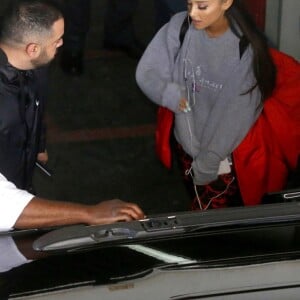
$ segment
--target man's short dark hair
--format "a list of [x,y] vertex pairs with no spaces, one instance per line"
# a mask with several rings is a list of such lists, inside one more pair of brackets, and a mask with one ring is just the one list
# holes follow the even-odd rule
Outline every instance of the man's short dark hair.
[[62,11],[56,3],[49,0],[11,0],[10,3],[4,13],[1,25],[1,33],[0,40],[2,43],[13,44],[20,44],[27,42],[28,38],[35,36],[46,37],[51,35],[51,29],[54,23],[62,17]]

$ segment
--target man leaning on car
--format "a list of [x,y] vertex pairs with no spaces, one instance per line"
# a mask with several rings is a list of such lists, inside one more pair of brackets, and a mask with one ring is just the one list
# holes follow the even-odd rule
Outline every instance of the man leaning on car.
[[136,204],[125,202],[117,199],[104,201],[96,205],[88,205],[42,199],[26,191],[30,188],[34,165],[37,159],[43,161],[47,160],[47,153],[41,148],[42,140],[40,136],[42,131],[42,97],[39,98],[39,83],[35,73],[37,69],[46,65],[55,57],[57,50],[63,43],[62,37],[64,33],[64,20],[61,12],[55,5],[45,0],[23,0],[12,2],[4,14],[1,31],[0,46],[0,144],[0,230],[8,230],[12,228],[33,228],[72,224],[77,223],[94,224],[110,223],[118,221],[128,221],[143,218],[143,212]]

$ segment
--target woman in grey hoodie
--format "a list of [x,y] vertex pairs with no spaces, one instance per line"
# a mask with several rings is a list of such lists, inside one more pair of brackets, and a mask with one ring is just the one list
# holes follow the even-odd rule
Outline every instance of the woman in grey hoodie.
[[[263,107],[263,100],[271,94],[275,85],[275,68],[269,53],[267,43],[264,37],[258,30],[251,19],[241,6],[238,0],[187,0],[187,12],[178,13],[158,32],[148,46],[137,67],[136,76],[137,83],[142,90],[153,102],[174,112],[175,117],[174,132],[184,167],[185,179],[189,178],[192,184],[193,202],[193,208],[204,209],[211,207],[224,207],[233,204],[238,197],[238,187],[231,158],[232,152],[242,141],[258,117]],[[180,42],[180,34],[184,30],[184,40]]]

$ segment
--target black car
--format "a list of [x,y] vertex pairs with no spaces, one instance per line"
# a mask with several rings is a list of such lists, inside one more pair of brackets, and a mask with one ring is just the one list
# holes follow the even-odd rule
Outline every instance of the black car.
[[[275,203],[249,207],[239,207],[197,212],[186,212],[164,215],[157,215],[141,221],[123,222],[110,225],[92,226],[77,225],[43,230],[25,230],[2,233],[0,237],[0,248],[6,250],[0,254],[2,263],[0,277],[0,299],[121,299],[135,300],[146,299],[171,300],[203,299],[299,299],[300,286],[300,204],[296,200],[283,203]],[[284,198],[293,199],[299,198],[299,191],[281,194]]]

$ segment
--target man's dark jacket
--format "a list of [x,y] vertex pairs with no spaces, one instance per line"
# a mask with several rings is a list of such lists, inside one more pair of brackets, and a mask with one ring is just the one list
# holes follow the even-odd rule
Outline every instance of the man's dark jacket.
[[45,152],[45,132],[42,120],[45,98],[45,88],[47,69],[43,68],[27,71],[22,71],[15,68],[8,63],[7,58],[3,51],[0,48],[0,172],[9,180],[15,184],[18,188],[27,189],[31,189],[34,168],[38,152]]

